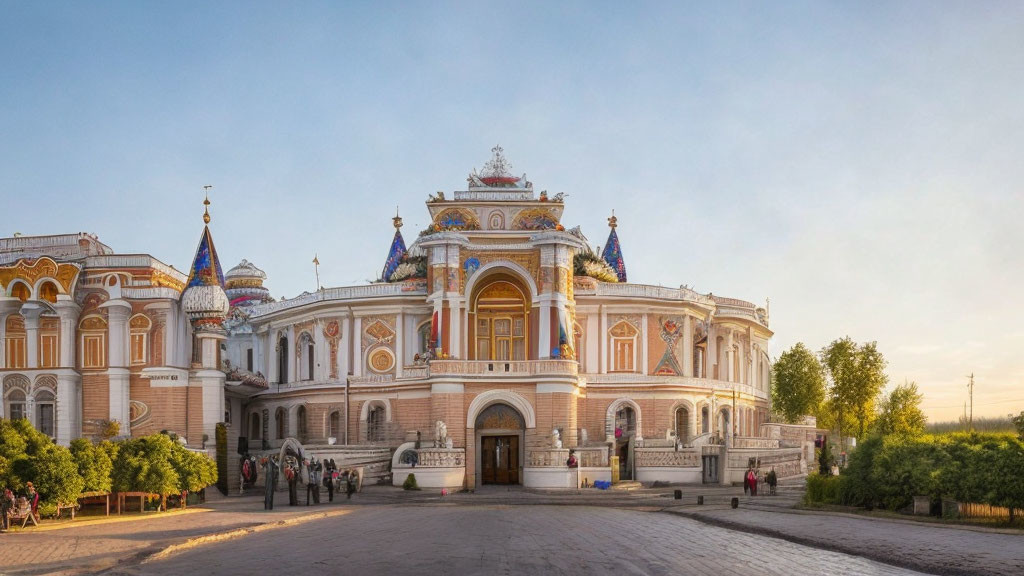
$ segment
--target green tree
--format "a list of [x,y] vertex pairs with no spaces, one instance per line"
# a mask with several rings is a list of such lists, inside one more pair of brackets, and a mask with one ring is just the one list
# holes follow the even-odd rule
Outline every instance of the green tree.
[[828,398],[836,412],[840,440],[842,444],[844,433],[843,423],[848,415],[852,415],[856,421],[856,428],[850,432],[859,439],[864,438],[874,418],[876,402],[887,381],[884,371],[886,363],[875,342],[858,345],[848,336],[831,343],[821,351],[822,363],[831,382],[828,392]]
[[790,349],[784,352],[773,365],[772,375],[773,379],[772,398],[772,406],[788,423],[795,423],[804,415],[818,415],[825,396],[825,379],[822,365],[811,351],[802,343],[797,343]]
[[112,477],[112,488],[116,491],[136,491],[164,495],[178,493],[179,477],[170,461],[174,442],[167,435],[153,434],[148,436],[130,439],[122,443],[115,459]]
[[177,443],[173,443],[171,448],[170,463],[178,477],[177,492],[196,492],[217,481],[217,470],[215,461],[210,458],[205,454],[191,451]]
[[116,458],[117,445],[109,441],[105,441],[99,444],[94,444],[89,440],[82,437],[73,441],[70,448],[79,473],[84,481],[84,491],[92,491],[111,492],[111,478],[113,463],[112,452]]
[[920,407],[924,395],[919,392],[917,384],[913,382],[906,382],[894,389],[882,400],[878,417],[875,423],[876,429],[883,435],[895,434],[916,435],[923,433],[927,422],[926,418]]
[[25,419],[14,421],[0,419],[0,483],[17,491],[24,491],[25,483],[32,481],[43,502],[67,504],[75,502],[84,484],[68,448],[54,444],[50,438],[37,430]]
[[1019,439],[1024,440],[1024,410],[1018,415],[1011,418],[1011,422],[1012,421],[1017,431]]

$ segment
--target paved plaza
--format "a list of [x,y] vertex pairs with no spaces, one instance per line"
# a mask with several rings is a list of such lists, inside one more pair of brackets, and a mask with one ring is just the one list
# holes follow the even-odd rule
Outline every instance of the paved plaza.
[[[996,576],[1024,574],[1024,549],[1021,532],[791,510],[800,493],[787,491],[775,498],[742,497],[739,509],[731,509],[727,501],[739,491],[730,487],[683,487],[683,500],[672,499],[670,489],[573,493],[494,489],[443,497],[430,491],[412,493],[385,487],[371,487],[353,500],[311,507],[278,506],[272,513],[263,511],[260,497],[216,498],[205,507],[182,512],[116,519],[81,519],[69,525],[46,523],[40,528],[0,535],[0,575],[51,574],[184,574],[201,567],[206,574],[250,574],[260,570],[356,569],[361,574],[778,574],[930,574]],[[696,506],[696,495],[704,496],[706,505]]]
[[262,573],[290,573],[307,570],[402,575],[606,574],[777,575],[781,576],[834,574],[897,575],[914,572],[843,554],[826,552],[776,539],[711,526],[679,516],[613,508],[491,505],[485,506],[391,506],[361,507],[346,515],[306,523],[284,531],[270,531],[186,551],[166,559],[110,572],[127,575],[180,575],[201,567],[203,573],[248,575]]

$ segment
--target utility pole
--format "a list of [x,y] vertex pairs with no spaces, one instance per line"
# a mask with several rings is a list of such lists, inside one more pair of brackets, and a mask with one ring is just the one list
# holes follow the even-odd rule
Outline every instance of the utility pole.
[[973,372],[968,376],[969,380],[968,386],[969,390],[970,413],[969,411],[969,432],[973,432],[973,399],[974,377]]
[[312,262],[314,264],[315,268],[316,280],[317,288],[318,292],[321,288],[318,269],[320,264],[316,253]]

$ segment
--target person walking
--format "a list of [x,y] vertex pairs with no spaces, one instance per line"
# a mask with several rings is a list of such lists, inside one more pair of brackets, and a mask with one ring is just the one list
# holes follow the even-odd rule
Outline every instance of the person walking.
[[275,462],[273,458],[266,458],[264,464],[264,469],[265,475],[264,479],[265,487],[265,510],[273,510],[274,500],[274,491],[276,487],[277,476],[279,465]]
[[356,472],[354,470],[346,471],[347,477],[346,485],[346,489],[347,499],[350,500],[352,495],[356,490],[358,479]]
[[776,495],[777,475],[773,466],[768,474],[768,478],[767,479],[769,487],[769,495]]
[[297,490],[298,478],[299,474],[294,461],[286,461],[285,468],[285,476],[288,484],[289,500],[289,506],[298,506]]
[[10,526],[10,519],[9,517],[15,505],[15,500],[13,492],[8,488],[5,487],[0,497],[0,533],[9,530]]
[[333,502],[335,486],[335,480],[336,468],[333,459],[330,459],[327,463],[325,476],[324,477],[324,482],[328,490],[329,502]]
[[311,463],[305,458],[300,466],[300,480],[303,485],[306,486],[306,505],[310,506],[312,502],[312,487],[310,483]]

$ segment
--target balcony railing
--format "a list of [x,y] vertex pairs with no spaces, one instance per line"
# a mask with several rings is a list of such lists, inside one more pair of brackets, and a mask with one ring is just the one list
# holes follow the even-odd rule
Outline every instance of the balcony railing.
[[443,376],[475,376],[484,377],[501,376],[524,377],[544,375],[577,376],[578,372],[578,363],[571,360],[492,361],[488,360],[469,361],[465,360],[434,360],[429,363],[428,373],[430,377]]

